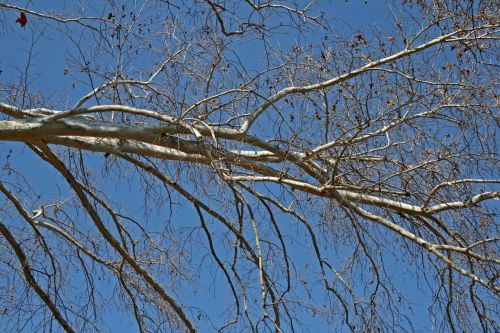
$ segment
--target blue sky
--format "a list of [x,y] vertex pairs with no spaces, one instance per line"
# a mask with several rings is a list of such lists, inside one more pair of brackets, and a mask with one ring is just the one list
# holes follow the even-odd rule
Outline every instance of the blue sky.
[[[14,23],[18,12],[12,11],[3,11],[5,29],[0,34],[0,43],[4,46],[0,55],[0,82],[21,86],[28,68],[29,87],[31,91],[40,91],[42,105],[45,97],[50,106],[59,109],[63,109],[75,103],[81,95],[88,92],[88,81],[83,73],[64,73],[70,58],[67,53],[75,54],[77,50],[71,42],[55,29],[56,25],[49,27],[44,25],[46,21],[34,20],[30,18],[25,29]],[[38,195],[55,199],[60,196],[71,198],[71,193],[61,180],[55,171],[22,145],[1,142],[0,147],[0,155],[5,156],[12,150],[10,161],[39,191]],[[322,9],[334,18],[333,24],[339,32],[351,33],[349,28],[362,30],[371,25],[376,24],[382,29],[390,29],[389,22],[391,15],[382,1],[326,1]],[[395,258],[386,257],[387,270],[392,270],[395,285],[405,292],[413,308],[409,313],[413,322],[419,325],[414,327],[415,331],[420,332],[429,331],[431,324],[427,309],[430,299],[424,283],[421,283],[422,290],[417,289],[412,271],[406,272],[400,268],[404,267]],[[121,182],[102,180],[101,188],[122,205],[127,212],[139,220],[143,218],[146,208],[140,189],[140,178],[132,177]],[[186,304],[195,304],[203,309],[207,314],[216,313],[218,309],[217,305],[227,299],[227,289],[208,283],[195,293],[183,295]],[[109,311],[106,315],[109,332],[137,332],[135,322],[130,316],[118,311]],[[185,205],[184,209],[175,213],[171,220],[174,226],[187,228],[198,223],[193,206]],[[306,313],[303,319],[311,332],[334,332],[315,318],[308,317]],[[313,252],[305,252],[300,246],[290,251],[299,265],[305,265],[312,260]],[[242,52],[249,63],[263,61],[257,48],[244,46],[248,49]],[[59,8],[22,0],[20,4],[43,11],[58,10]],[[155,215],[152,222],[168,220],[170,211],[166,208]],[[103,157],[95,154],[91,161],[93,170],[98,170],[103,164]],[[110,292],[114,287],[114,282],[101,282],[103,293]],[[302,40],[305,43],[324,36],[310,34],[310,40]],[[87,40],[79,40],[80,46],[84,49],[89,46]],[[293,38],[281,41],[277,39],[276,43],[294,43]],[[200,275],[207,273],[207,279],[211,279],[214,274],[203,270]],[[223,282],[223,277],[220,271],[215,276]],[[104,16],[106,11],[95,7],[95,12],[102,12]],[[200,324],[200,332],[213,331],[208,327],[205,331]],[[0,317],[0,321],[11,320],[7,317]],[[134,65],[141,67],[140,58]],[[291,223],[283,217],[281,223]],[[71,5],[71,0],[61,3]],[[75,80],[82,80],[74,86]],[[5,98],[3,91],[0,98]],[[201,257],[192,260],[203,260]],[[359,286],[360,290],[365,286]]]

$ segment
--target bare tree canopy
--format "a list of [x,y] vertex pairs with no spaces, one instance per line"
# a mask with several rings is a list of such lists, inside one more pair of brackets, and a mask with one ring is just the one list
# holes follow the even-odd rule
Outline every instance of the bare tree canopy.
[[361,1],[238,0],[20,1],[0,0],[0,329],[6,332],[116,332],[120,321],[132,332],[498,332],[499,223],[498,96],[500,22],[498,1],[449,0]]

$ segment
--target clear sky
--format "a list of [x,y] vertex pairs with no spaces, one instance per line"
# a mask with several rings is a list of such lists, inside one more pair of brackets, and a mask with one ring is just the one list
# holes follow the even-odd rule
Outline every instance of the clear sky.
[[[57,31],[57,24],[45,25],[48,21],[30,18],[24,29],[15,23],[18,12],[4,9],[0,37],[0,82],[22,87],[27,76],[31,92],[40,91],[40,97],[36,105],[26,100],[25,107],[43,106],[45,102],[57,109],[63,109],[75,103],[83,94],[88,92],[88,79],[84,73],[66,72],[71,56],[78,54],[77,45],[84,49],[89,46],[87,40],[75,40],[74,43]],[[339,33],[349,33],[375,25],[383,29],[391,29],[390,22],[392,16],[383,1],[352,1],[324,1],[323,9],[332,19]],[[38,195],[56,198],[62,195],[71,199],[68,189],[62,181],[55,182],[60,176],[26,148],[19,144],[1,142],[0,147],[0,156],[4,159],[11,150],[10,161],[36,187],[41,190]],[[410,311],[404,310],[418,326],[413,327],[416,332],[427,332],[431,326],[431,320],[427,310],[430,300],[424,281],[420,282],[421,291],[416,288],[414,273],[403,270],[403,266],[395,258],[386,257],[386,267],[394,278],[395,285],[401,289],[412,305]],[[120,182],[103,180],[101,186],[132,215],[140,221],[148,207],[137,189],[141,189],[140,180],[137,176]],[[217,285],[207,284],[207,288],[200,287],[197,292],[183,296],[184,304],[195,304],[203,309],[206,314],[217,313],[218,309],[217,305],[226,300],[227,291]],[[120,312],[108,312],[104,309],[109,321],[107,331],[112,332],[136,332],[137,328],[133,318]],[[51,11],[57,12],[62,6],[71,6],[71,1],[52,1],[48,2],[18,1],[20,5],[46,12]],[[187,205],[185,209],[176,212],[171,220],[176,227],[196,225],[197,221],[195,210]],[[245,44],[241,53],[248,64],[261,60],[258,50]],[[330,327],[321,326],[317,318],[303,318],[311,332],[331,332]],[[314,253],[303,253],[300,247],[292,250],[290,254],[296,258],[297,265],[305,265]],[[211,272],[209,267],[199,275],[211,280],[214,275],[224,284],[222,273]],[[110,292],[115,288],[114,281],[110,282],[101,280],[103,293]],[[166,208],[155,215],[156,221],[163,221],[169,218],[169,212]],[[102,154],[91,160],[95,169],[104,164]],[[321,34],[309,34],[308,39],[301,42],[317,42],[319,38],[324,38]],[[211,328],[202,329],[204,314],[200,311],[199,325],[201,332],[211,332]],[[275,42],[284,44],[297,42],[292,39],[281,40],[278,36]],[[12,320],[10,316],[0,316],[0,321]],[[141,67],[140,57],[133,66]],[[0,98],[5,99],[4,92],[0,92]],[[106,16],[106,10],[102,9],[102,15]],[[358,286],[360,291],[365,286]],[[199,261],[203,258],[192,258]],[[95,78],[97,84],[100,78]]]

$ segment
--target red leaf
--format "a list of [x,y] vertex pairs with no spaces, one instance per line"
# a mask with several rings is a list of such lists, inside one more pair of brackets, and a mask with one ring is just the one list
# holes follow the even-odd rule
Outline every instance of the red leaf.
[[16,23],[18,23],[23,27],[25,26],[27,22],[27,18],[24,12],[21,12],[20,15],[20,17],[16,19]]

